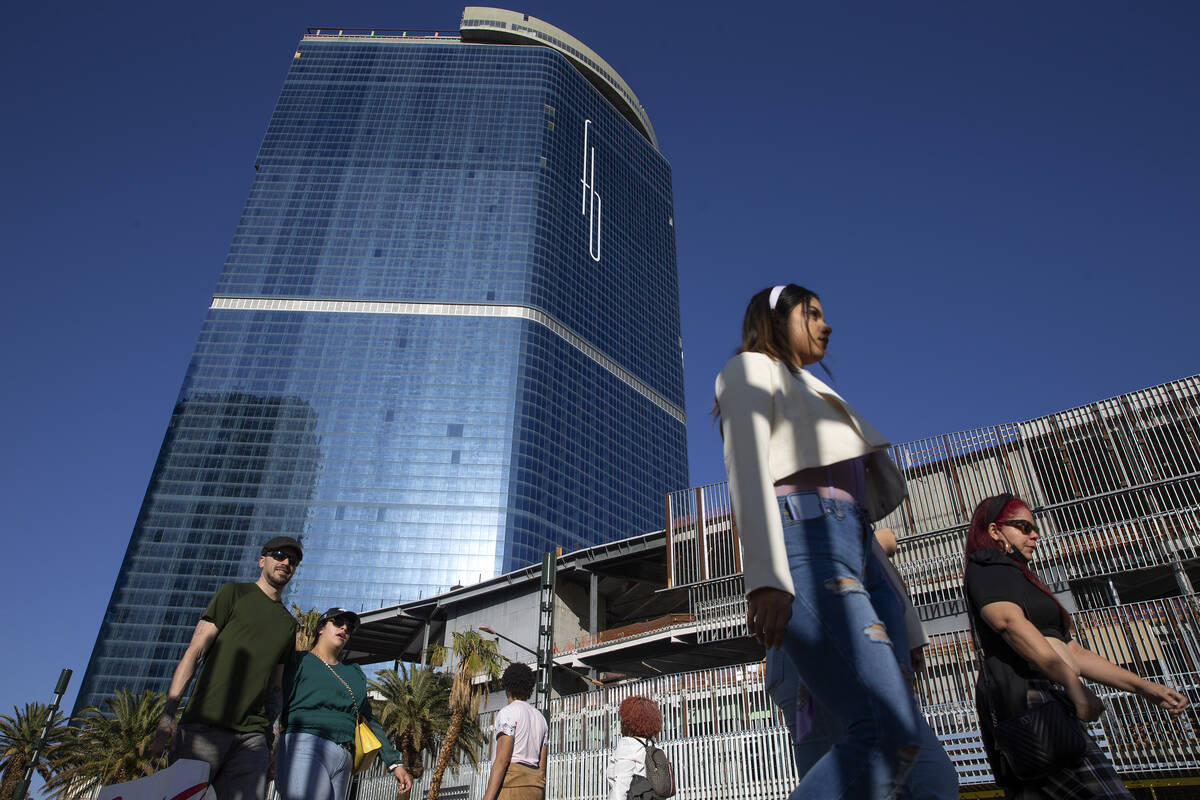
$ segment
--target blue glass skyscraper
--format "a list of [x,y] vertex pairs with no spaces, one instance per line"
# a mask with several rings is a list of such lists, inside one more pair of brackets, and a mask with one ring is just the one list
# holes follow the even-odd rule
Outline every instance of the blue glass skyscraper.
[[664,492],[687,485],[679,311],[670,170],[643,109],[625,82],[587,46],[541,21],[498,9],[467,8],[458,33],[310,29],[298,47],[257,157],[253,184],[195,349],[81,689],[79,704],[91,704],[120,687],[163,689],[209,596],[226,580],[253,580],[260,543],[280,533],[301,537],[306,556],[284,599],[305,608],[371,608],[427,595],[535,561],[557,545],[569,550],[661,527]]

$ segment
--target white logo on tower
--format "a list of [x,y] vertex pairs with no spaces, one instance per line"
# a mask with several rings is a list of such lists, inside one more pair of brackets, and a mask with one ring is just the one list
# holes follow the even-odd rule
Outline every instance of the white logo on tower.
[[594,261],[600,262],[601,230],[601,198],[595,188],[595,148],[589,145],[589,132],[591,119],[585,121],[584,152],[582,180],[582,198],[581,213],[588,218],[589,253]]

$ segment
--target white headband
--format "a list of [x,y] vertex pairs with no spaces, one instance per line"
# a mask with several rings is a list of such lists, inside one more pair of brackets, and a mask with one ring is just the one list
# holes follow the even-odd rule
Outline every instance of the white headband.
[[769,298],[769,306],[770,310],[775,311],[776,307],[779,298],[781,294],[786,287],[786,285],[776,285],[771,291]]

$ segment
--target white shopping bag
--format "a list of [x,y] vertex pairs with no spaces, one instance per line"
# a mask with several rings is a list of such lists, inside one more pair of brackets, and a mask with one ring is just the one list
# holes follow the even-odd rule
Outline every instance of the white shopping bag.
[[95,800],[215,800],[215,794],[208,785],[209,767],[206,762],[181,758],[169,767],[139,779],[102,788]]

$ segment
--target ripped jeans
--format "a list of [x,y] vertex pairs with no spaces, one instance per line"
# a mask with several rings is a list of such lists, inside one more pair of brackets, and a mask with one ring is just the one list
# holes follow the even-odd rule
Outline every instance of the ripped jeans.
[[[793,744],[794,759],[799,775],[803,775],[844,736],[844,729],[826,708],[813,700],[807,688],[800,683],[798,674],[789,657],[781,648],[767,650],[765,665],[765,688],[782,713]],[[957,800],[959,793],[958,777],[954,764],[922,713],[914,695],[913,699],[920,731],[920,753],[896,796],[897,800]],[[877,611],[891,607],[890,598],[895,596],[893,588],[878,563],[887,558],[878,547],[872,547],[874,558],[868,560],[865,585]],[[888,619],[881,613],[899,665],[907,680],[912,674],[906,627],[901,607],[896,606],[896,618]]]
[[838,798],[883,800],[896,794],[919,753],[923,737],[920,715],[884,624],[903,615],[894,596],[884,592],[868,593],[871,531],[859,506],[847,502],[820,498],[813,492],[798,492],[779,499],[789,566],[796,593],[783,644],[788,660],[817,703],[827,709],[844,735],[812,765],[791,795],[791,800]]

